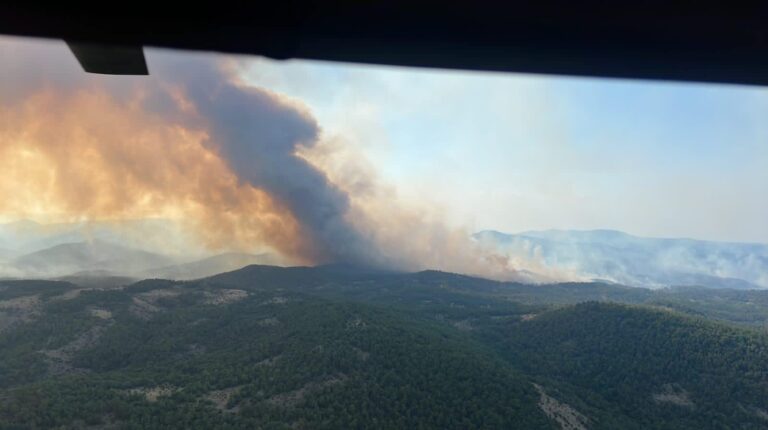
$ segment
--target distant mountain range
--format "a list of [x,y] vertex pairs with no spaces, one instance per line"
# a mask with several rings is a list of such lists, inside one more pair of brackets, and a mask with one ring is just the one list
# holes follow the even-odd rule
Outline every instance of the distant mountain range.
[[12,266],[21,272],[45,277],[54,276],[61,276],[86,271],[93,271],[126,274],[132,274],[144,271],[154,267],[170,265],[174,261],[168,257],[158,254],[117,245],[99,240],[88,242],[69,243],[57,245],[21,256],[11,261]]
[[101,283],[108,278],[122,278],[133,281],[146,278],[156,278],[186,280],[201,278],[255,264],[276,264],[279,260],[272,254],[224,253],[189,262],[179,262],[168,256],[123,246],[99,240],[88,242],[64,243],[20,256],[5,262],[3,267],[6,277],[17,278],[52,278],[72,281],[77,283],[90,282],[94,279],[99,279]]
[[97,221],[70,222],[47,224],[43,224],[28,220],[23,220],[0,224],[0,258],[7,259],[58,245],[78,242],[99,240],[133,248],[152,250],[160,246],[166,249],[183,248],[189,245],[184,242],[184,236],[178,224],[166,219],[136,219],[134,220]]
[[[768,244],[715,242],[687,239],[645,238],[613,230],[547,230],[509,234],[496,231],[482,231],[472,236],[482,247],[510,258],[510,262],[534,262],[529,266],[520,266],[521,282],[550,283],[556,280],[593,280],[639,287],[696,286],[737,289],[768,289]],[[43,224],[27,221],[0,224],[0,278],[33,278],[94,280],[110,278],[117,283],[127,279],[160,278],[183,280],[197,279],[255,264],[278,265],[282,263],[276,255],[267,253],[256,254],[228,252],[217,255],[181,254],[173,250],[185,249],[182,239],[164,239],[182,237],[174,223],[166,220],[140,220]]]
[[188,250],[184,242],[184,235],[177,224],[164,219],[140,219],[119,221],[98,221],[46,224],[25,220],[0,224],[0,278],[39,278],[66,279],[80,284],[98,282],[120,282],[148,278],[162,278],[184,280],[199,278],[237,269],[252,264],[281,264],[276,255],[265,253],[257,254],[229,252],[211,256],[193,252],[187,254],[176,252]]
[[483,245],[511,257],[534,259],[547,268],[575,273],[584,278],[612,282],[632,286],[656,288],[670,286],[703,286],[707,287],[745,289],[768,288],[768,244],[716,242],[687,239],[649,238],[634,236],[620,231],[606,230],[577,231],[573,230],[547,230],[509,234],[493,231],[483,231],[475,234],[474,238]]

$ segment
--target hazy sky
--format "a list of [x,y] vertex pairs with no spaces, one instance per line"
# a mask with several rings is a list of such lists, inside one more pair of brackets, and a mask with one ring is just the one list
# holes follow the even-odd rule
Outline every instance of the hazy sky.
[[306,102],[327,134],[340,134],[366,154],[384,180],[396,185],[400,193],[440,204],[452,222],[468,225],[473,229],[495,229],[512,232],[546,228],[578,229],[615,228],[641,235],[687,237],[720,240],[768,242],[768,89],[741,86],[536,76],[532,75],[442,71],[301,61],[278,62],[256,58],[244,65],[245,79]]
[[[639,235],[686,237],[719,240],[768,242],[768,89],[710,84],[689,84],[412,69],[300,61],[281,62],[243,56],[239,73],[246,82],[288,97],[310,109],[324,135],[360,152],[368,161],[371,175],[394,189],[403,200],[426,202],[438,208],[450,225],[467,227],[468,231],[491,229],[513,232],[535,229],[618,229]],[[17,54],[35,45],[22,68],[5,57],[1,87],[11,92],[24,83],[7,82],[18,77],[13,68],[26,70],[37,62],[46,66],[30,68],[53,84],[79,78],[81,72],[61,41],[16,44],[17,39],[9,39],[4,46]],[[147,48],[148,67],[160,71],[162,52]],[[103,82],[125,79],[138,83],[142,78],[111,77]],[[18,105],[11,94],[0,95],[4,102]]]

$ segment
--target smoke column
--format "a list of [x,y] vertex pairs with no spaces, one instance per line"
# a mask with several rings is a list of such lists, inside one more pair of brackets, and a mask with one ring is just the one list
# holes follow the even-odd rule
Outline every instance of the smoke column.
[[7,39],[0,41],[0,54],[5,60],[0,68],[0,167],[5,173],[0,179],[0,216],[61,221],[168,217],[187,224],[207,248],[248,250],[264,245],[297,264],[348,262],[402,270],[434,268],[508,279],[518,277],[517,267],[535,266],[496,255],[473,242],[468,231],[447,227],[435,212],[399,201],[395,192],[376,179],[372,166],[350,149],[355,142],[341,144],[325,136],[307,109],[295,101],[239,81],[235,61],[223,56],[154,50],[147,53],[150,77],[101,76],[84,74],[62,43]]
[[242,85],[233,74],[226,73],[226,65],[217,64],[205,59],[185,56],[183,58],[157,62],[157,69],[163,75],[173,76],[176,84],[180,84],[184,95],[194,107],[197,114],[195,121],[206,125],[208,136],[204,144],[216,150],[227,162],[239,178],[266,192],[289,210],[303,228],[302,233],[307,236],[313,247],[306,256],[316,262],[344,261],[369,264],[373,263],[370,251],[373,247],[344,219],[349,210],[349,197],[328,180],[325,174],[296,154],[300,148],[312,148],[320,139],[320,130],[313,118],[302,107],[283,100],[277,95],[259,88]]

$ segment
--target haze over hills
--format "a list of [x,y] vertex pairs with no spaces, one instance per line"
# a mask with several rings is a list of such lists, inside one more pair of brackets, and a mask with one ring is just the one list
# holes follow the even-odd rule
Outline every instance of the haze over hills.
[[475,239],[505,255],[539,259],[545,267],[573,272],[585,278],[603,280],[628,285],[654,288],[670,286],[692,285],[719,288],[768,288],[768,245],[763,244],[718,242],[684,239],[647,238],[634,236],[619,231],[607,230],[577,231],[573,230],[548,230],[508,234],[495,231],[483,231],[474,235]]
[[63,276],[86,271],[109,272],[119,274],[132,274],[147,270],[151,268],[172,264],[173,260],[166,256],[141,250],[134,249],[98,240],[88,242],[67,243],[54,246],[27,254],[12,260],[13,267],[27,276],[48,277]]
[[174,279],[194,279],[240,268],[252,264],[283,264],[276,255],[268,253],[253,254],[238,252],[224,252],[213,255],[208,251],[186,245],[184,234],[177,223],[161,219],[139,219],[119,221],[95,221],[48,224],[42,224],[27,220],[0,224],[0,277],[13,278],[29,278],[76,279],[80,282],[92,283],[96,280],[127,278],[140,279],[152,277]]
[[197,279],[202,278],[223,272],[227,272],[255,264],[270,265],[275,265],[279,263],[279,259],[270,253],[254,254],[229,252],[216,255],[191,262],[162,267],[155,267],[145,272],[145,277],[150,278],[158,278],[184,280]]
[[279,264],[279,259],[270,254],[224,253],[188,262],[179,261],[167,256],[97,240],[90,242],[64,243],[17,257],[5,263],[3,269],[5,274],[14,278],[57,279],[68,280],[78,284],[100,282],[110,279],[117,280],[153,278],[184,280],[203,278],[208,276],[241,268],[253,264]]
[[[535,262],[534,267],[517,268],[515,280],[537,284],[568,280],[597,280],[631,286],[655,288],[673,286],[702,286],[716,288],[751,289],[768,288],[768,245],[762,244],[717,242],[686,239],[643,238],[612,230],[577,231],[573,230],[548,230],[508,234],[495,231],[483,231],[473,235],[473,239],[492,254],[510,258],[513,266],[515,261]],[[138,279],[150,277],[177,279],[194,279],[232,270],[251,264],[285,264],[278,255],[267,252],[257,253],[227,252],[216,254],[184,246],[184,236],[178,225],[168,220],[147,219],[141,220],[41,224],[29,221],[0,224],[0,276],[18,278],[57,278],[74,275],[79,278],[106,276],[128,276]]]
[[69,222],[62,222],[47,224],[40,223],[29,220],[22,220],[0,224],[0,249],[4,250],[0,255],[4,255],[7,259],[54,246],[69,243],[94,241],[98,240],[165,254],[172,254],[184,249],[189,244],[178,224],[166,219],[131,219],[127,220],[117,220]]

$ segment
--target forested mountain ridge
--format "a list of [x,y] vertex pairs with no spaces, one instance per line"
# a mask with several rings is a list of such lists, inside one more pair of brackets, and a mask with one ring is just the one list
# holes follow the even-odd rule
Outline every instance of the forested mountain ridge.
[[633,304],[645,304],[735,324],[768,328],[768,290],[742,290],[689,287],[658,289],[639,288],[599,282],[569,282],[539,285],[496,281],[470,276],[431,270],[414,273],[387,272],[352,266],[336,265],[313,267],[284,267],[252,265],[244,268],[203,279],[199,282],[243,288],[276,288],[297,289],[303,292],[326,294],[337,294],[346,299],[385,300],[414,304],[416,299],[430,300],[452,294],[459,300],[484,298],[535,306],[567,305],[591,301],[602,301]]
[[482,345],[451,327],[405,313],[358,303],[335,302],[291,292],[221,289],[168,281],[144,281],[121,290],[83,291],[75,297],[51,295],[36,304],[39,314],[0,336],[0,385],[3,389],[0,422],[31,427],[117,425],[127,428],[344,428],[360,426],[370,428],[503,428],[518,425],[547,428],[550,424],[536,406],[537,392],[525,379]]
[[[763,428],[768,422],[766,387],[768,341],[756,322],[733,319],[739,309],[763,309],[758,292],[729,296],[714,290],[674,290],[662,292],[594,283],[538,286],[498,282],[443,272],[393,273],[338,265],[313,268],[254,266],[195,281],[146,280],[125,286],[86,287],[53,281],[0,281],[0,428],[590,428]],[[673,309],[677,302],[687,305],[686,315]],[[723,303],[732,310],[717,314]],[[755,320],[762,318],[762,311],[753,311]]]

